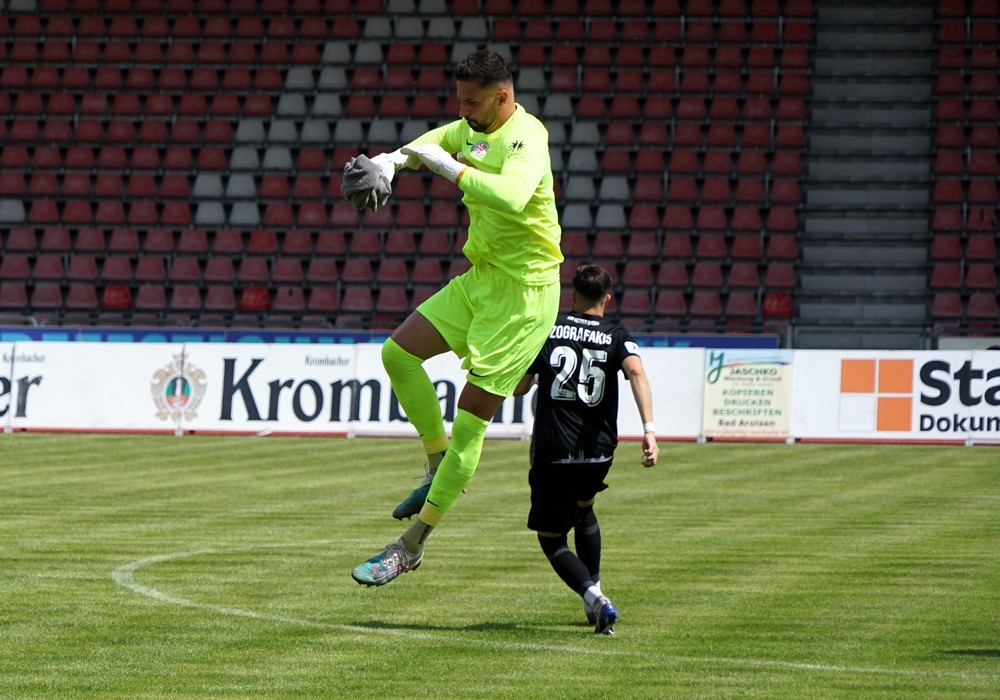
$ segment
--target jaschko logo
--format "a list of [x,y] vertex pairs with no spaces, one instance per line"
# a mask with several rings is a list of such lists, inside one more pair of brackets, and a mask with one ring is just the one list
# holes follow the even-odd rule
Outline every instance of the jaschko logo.
[[910,431],[912,427],[913,377],[914,363],[913,359],[841,359],[839,429],[846,431]]

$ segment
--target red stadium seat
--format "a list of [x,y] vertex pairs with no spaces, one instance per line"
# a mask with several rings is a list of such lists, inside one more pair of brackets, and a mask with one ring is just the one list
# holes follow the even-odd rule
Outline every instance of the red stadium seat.
[[997,252],[993,235],[970,235],[966,241],[965,254],[966,259],[972,261],[995,261]]
[[698,236],[697,243],[695,249],[695,257],[701,260],[710,259],[724,259],[727,255],[727,251],[724,234],[720,233],[714,233],[700,232]]
[[113,283],[105,285],[101,295],[100,308],[107,310],[127,310],[132,308],[132,293],[130,287],[126,284]]
[[723,277],[721,265],[717,262],[699,260],[693,267],[691,275],[691,282],[694,287],[707,287],[715,289],[720,288],[723,282]]
[[656,302],[654,308],[655,315],[659,318],[675,318],[684,316],[687,309],[683,291],[667,289],[659,291],[656,297]]
[[741,319],[754,319],[757,315],[757,297],[755,292],[747,290],[739,290],[729,293],[725,306],[725,315],[730,322]]
[[792,260],[797,259],[798,255],[796,237],[792,234],[770,234],[765,252],[765,257],[770,260]]
[[660,266],[657,272],[656,283],[657,287],[662,288],[676,288],[683,289],[687,287],[689,283],[689,278],[686,263],[678,261],[664,261]]
[[962,318],[962,299],[957,292],[937,292],[931,301],[931,318],[938,319],[958,320]]
[[710,290],[696,290],[692,295],[689,312],[691,316],[706,317],[712,318],[717,317],[722,313],[722,308],[720,295],[718,291]]
[[797,277],[794,264],[785,262],[770,262],[765,272],[764,281],[765,286],[769,288],[794,288],[797,283]]
[[929,283],[930,288],[936,291],[943,290],[960,291],[962,280],[961,266],[956,262],[940,262],[934,264],[932,268]]
[[759,275],[756,263],[744,262],[734,262],[731,267],[726,277],[726,283],[731,288],[751,288],[756,289],[759,283]]
[[990,292],[975,292],[970,295],[966,311],[971,326],[978,327],[991,327],[997,324],[998,306],[995,292]]
[[251,286],[244,287],[240,295],[239,308],[240,312],[265,312],[269,310],[271,305],[270,294],[267,287],[263,286]]

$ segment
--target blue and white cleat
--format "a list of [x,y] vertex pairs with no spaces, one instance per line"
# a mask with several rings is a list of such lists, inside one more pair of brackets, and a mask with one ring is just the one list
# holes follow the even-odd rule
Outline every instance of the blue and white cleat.
[[352,577],[357,583],[368,586],[380,586],[388,583],[403,573],[414,570],[422,564],[422,556],[423,550],[416,554],[412,554],[405,548],[401,539],[394,543],[389,545],[381,552],[355,567],[352,571]]
[[396,520],[408,519],[419,513],[425,502],[433,479],[433,475],[427,465],[425,465],[425,475],[420,486],[415,489],[393,510],[392,515]]
[[615,634],[615,624],[618,618],[617,610],[608,598],[602,596],[595,604],[594,608],[595,622],[595,634],[602,634],[612,636]]
[[593,606],[589,605],[584,601],[584,612],[588,623],[592,626],[596,625],[597,619],[597,607],[600,601],[598,599]]

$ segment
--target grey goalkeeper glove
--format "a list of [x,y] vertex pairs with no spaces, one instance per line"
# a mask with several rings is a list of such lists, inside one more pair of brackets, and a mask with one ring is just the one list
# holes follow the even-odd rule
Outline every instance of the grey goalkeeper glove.
[[392,191],[391,184],[391,175],[387,176],[382,167],[362,154],[347,162],[344,167],[344,176],[341,186],[341,194],[360,211],[365,210],[376,212],[387,202]]

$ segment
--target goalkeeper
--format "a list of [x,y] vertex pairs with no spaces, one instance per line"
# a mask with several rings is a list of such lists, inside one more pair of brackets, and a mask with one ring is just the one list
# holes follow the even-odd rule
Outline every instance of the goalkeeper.
[[[424,481],[392,513],[398,519],[418,516],[397,541],[353,569],[352,576],[359,584],[383,585],[421,564],[425,540],[469,482],[478,465],[487,426],[505,398],[511,395],[546,339],[558,312],[560,291],[561,233],[556,210],[547,131],[540,121],[515,102],[511,72],[505,60],[495,52],[480,49],[456,65],[455,74],[460,119],[430,131],[396,151],[368,159],[361,155],[346,165],[343,194],[358,207],[373,209],[386,203],[395,170],[424,166],[457,185],[469,214],[468,240],[462,251],[472,264],[471,270],[455,278],[410,314],[383,345],[382,360],[397,398],[421,439],[427,458]],[[439,399],[422,363],[449,350],[461,358],[468,376],[460,394],[450,440],[446,434]]]

